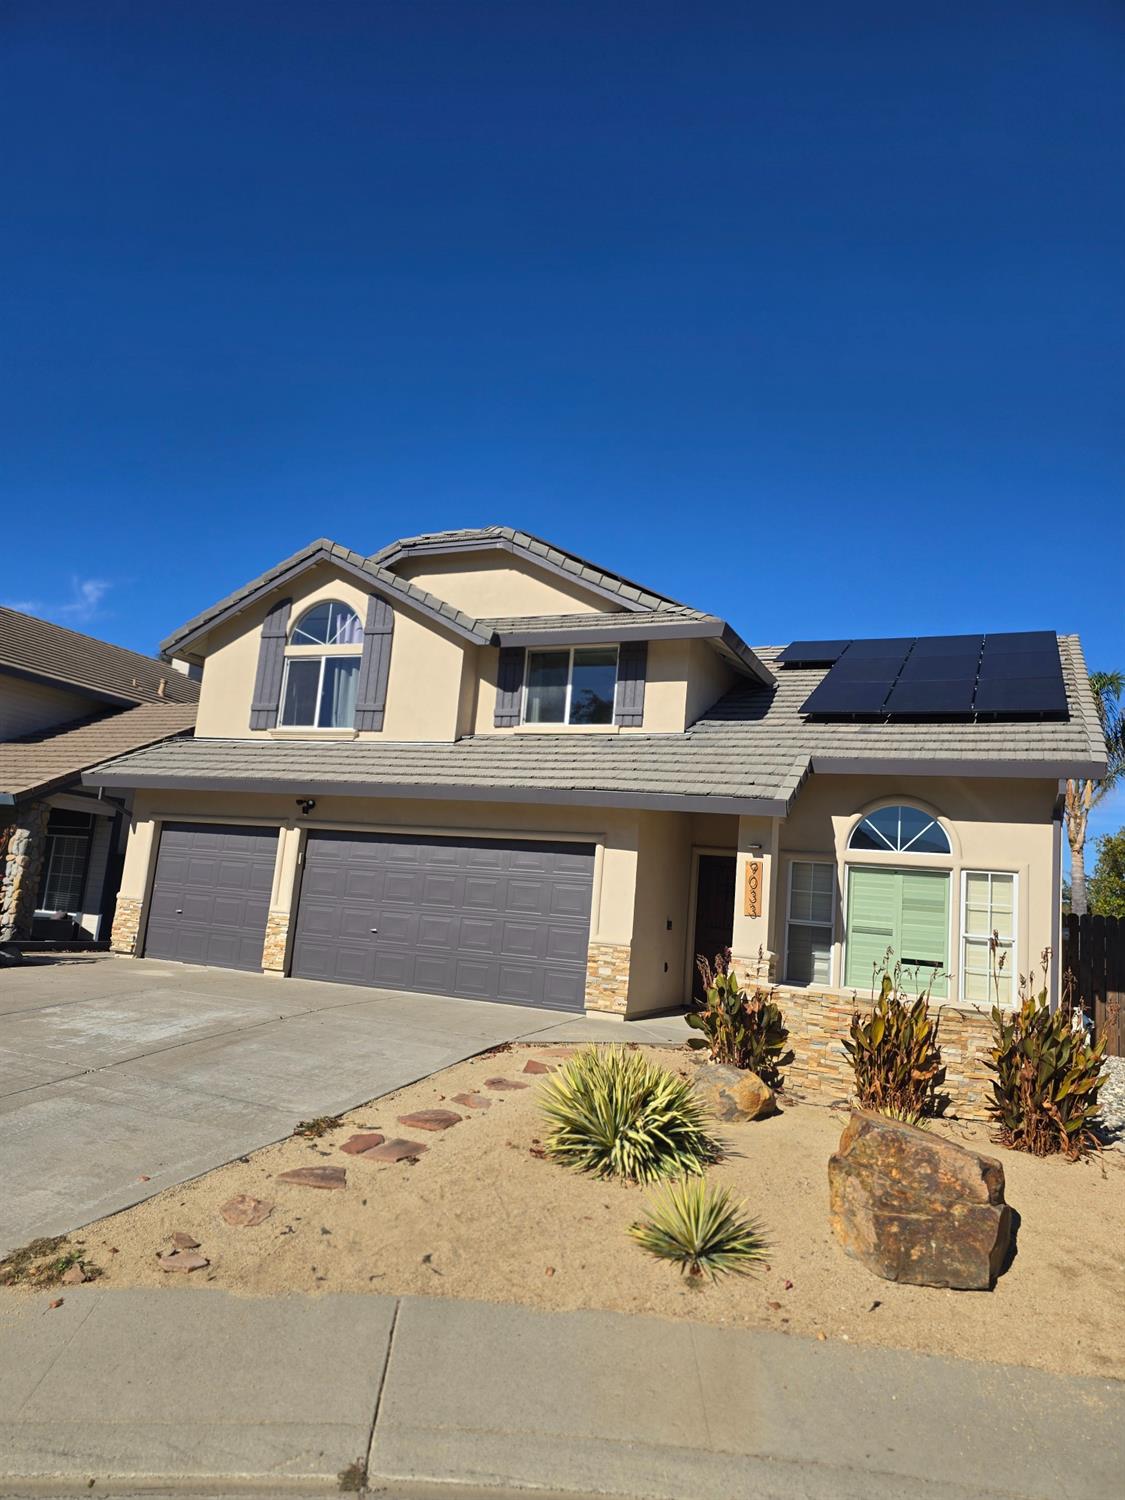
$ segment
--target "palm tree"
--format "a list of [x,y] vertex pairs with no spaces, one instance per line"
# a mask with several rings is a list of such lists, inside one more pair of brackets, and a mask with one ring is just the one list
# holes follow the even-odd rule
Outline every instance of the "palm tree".
[[1066,829],[1072,857],[1071,886],[1071,912],[1081,916],[1087,913],[1087,889],[1084,856],[1088,817],[1091,810],[1111,789],[1125,778],[1125,718],[1120,701],[1125,692],[1125,674],[1118,672],[1094,672],[1089,679],[1107,748],[1107,772],[1101,780],[1083,779],[1067,780],[1065,798]]

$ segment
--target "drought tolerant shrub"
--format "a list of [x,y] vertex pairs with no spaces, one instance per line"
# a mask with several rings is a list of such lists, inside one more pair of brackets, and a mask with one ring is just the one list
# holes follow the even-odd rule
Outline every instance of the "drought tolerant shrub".
[[545,1142],[546,1153],[568,1165],[604,1177],[618,1176],[642,1182],[699,1173],[720,1153],[706,1126],[706,1115],[689,1082],[648,1061],[641,1053],[612,1046],[586,1048],[552,1075],[543,1086],[541,1106],[552,1128]]
[[692,1049],[708,1049],[712,1061],[752,1070],[771,1087],[778,1087],[782,1082],[781,1069],[793,1061],[793,1052],[784,1050],[788,1035],[782,1012],[774,1000],[775,991],[758,988],[748,997],[730,966],[730,955],[728,950],[717,955],[712,964],[702,954],[695,960],[707,993],[701,1006],[688,1012],[686,1024],[705,1035],[687,1042]]
[[1042,987],[1034,993],[1034,977],[1019,976],[1019,1009],[1013,1012],[994,1007],[992,1014],[994,1041],[988,1066],[994,1074],[990,1112],[999,1127],[996,1138],[1007,1147],[1040,1156],[1059,1153],[1074,1161],[1100,1148],[1093,1125],[1107,1039],[1091,1045],[1080,1018],[1065,1007],[1051,1011],[1046,985],[1051,949],[1042,954]]
[[864,1017],[854,1011],[847,1040],[842,1043],[853,1064],[858,1100],[862,1106],[914,1125],[938,1110],[937,1090],[944,1077],[936,1025],[929,1013],[929,999],[935,975],[915,998],[903,991],[903,970],[900,962],[888,968],[893,951],[888,949],[881,968],[873,972],[873,988],[879,994],[871,1012]]
[[765,1259],[766,1247],[759,1225],[745,1219],[727,1188],[711,1188],[700,1178],[670,1185],[656,1202],[649,1206],[647,1218],[630,1226],[630,1236],[652,1255],[678,1263],[683,1274],[699,1277],[706,1273],[715,1281],[721,1273],[747,1274]]

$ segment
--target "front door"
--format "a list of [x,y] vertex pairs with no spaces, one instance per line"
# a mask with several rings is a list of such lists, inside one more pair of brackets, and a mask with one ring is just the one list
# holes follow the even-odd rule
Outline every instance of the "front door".
[[712,963],[717,953],[730,948],[732,942],[736,875],[736,857],[731,855],[699,854],[698,860],[697,893],[692,972],[692,995],[697,1000],[703,1000],[703,987],[694,958],[702,954]]

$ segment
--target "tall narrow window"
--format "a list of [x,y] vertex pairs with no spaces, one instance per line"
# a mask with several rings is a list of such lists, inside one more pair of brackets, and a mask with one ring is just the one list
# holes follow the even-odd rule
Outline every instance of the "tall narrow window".
[[1010,1005],[1014,992],[1016,876],[1010,873],[970,871],[965,873],[963,891],[961,996],[963,1000],[985,1004]]
[[39,911],[81,912],[90,851],[92,815],[54,808],[50,811],[38,904]]
[[287,646],[279,723],[284,728],[350,728],[354,725],[356,696],[364,631],[354,610],[336,601],[325,601],[310,608],[295,624]]
[[835,870],[832,864],[794,860],[790,865],[786,973],[792,983],[805,985],[830,983],[834,912]]

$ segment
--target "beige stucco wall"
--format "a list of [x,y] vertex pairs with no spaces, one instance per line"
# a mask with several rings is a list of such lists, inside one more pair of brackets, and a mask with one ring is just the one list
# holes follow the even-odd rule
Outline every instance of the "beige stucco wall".
[[680,1006],[685,998],[684,977],[689,940],[688,927],[692,905],[690,898],[692,819],[689,814],[645,814],[640,817],[628,1013],[630,1017]]
[[[1017,876],[1016,973],[1027,973],[1047,945],[1058,951],[1057,887],[1059,866],[1059,825],[1053,817],[1058,785],[1052,780],[987,778],[983,779],[814,775],[805,784],[789,817],[779,825],[779,854],[772,895],[776,920],[771,937],[779,955],[779,973],[784,976],[785,925],[789,872],[793,857],[825,859],[836,867],[835,939],[833,957],[833,988],[843,987],[843,935],[848,867],[866,863],[902,868],[948,869],[952,875],[949,970],[956,977],[960,963],[962,873],[967,870],[1010,872]],[[880,805],[900,802],[914,804],[937,817],[950,836],[951,857],[847,851],[847,841],[857,819]],[[960,999],[957,977],[950,980],[950,1001]],[[1051,983],[1057,985],[1057,961]]]
[[395,565],[394,571],[475,618],[561,613],[616,612],[619,607],[606,598],[506,552],[499,550],[442,557],[434,556],[406,559]]
[[[199,648],[207,653],[196,726],[197,737],[271,738],[286,731],[251,731],[248,724],[259,651],[261,625],[270,606],[279,596],[292,598],[291,625],[310,606],[321,600],[333,598],[351,606],[364,621],[368,595],[359,583],[323,564],[257,602],[254,606],[215,629]],[[475,658],[476,650],[431,621],[397,604],[384,727],[382,732],[358,737],[397,740],[452,740],[458,736],[467,661]],[[299,738],[317,737],[308,730],[292,731]]]

